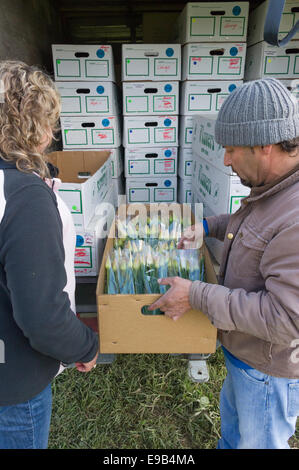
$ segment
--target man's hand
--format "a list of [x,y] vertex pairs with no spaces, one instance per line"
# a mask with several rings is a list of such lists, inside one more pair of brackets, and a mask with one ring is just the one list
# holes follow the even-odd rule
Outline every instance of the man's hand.
[[186,312],[191,309],[189,302],[189,292],[191,287],[192,281],[178,277],[171,277],[167,278],[161,279],[157,282],[162,285],[171,285],[170,289],[147,309],[151,310],[160,309],[165,313],[165,315],[173,319],[173,320],[177,320]]
[[202,224],[195,224],[185,229],[179,242],[178,241],[177,249],[200,248],[202,245],[204,233],[203,226]]
[[75,365],[78,371],[80,372],[84,372],[84,373],[88,372],[94,367],[95,367],[98,355],[98,353],[97,353],[93,360],[89,362],[85,363],[79,362],[75,363]]

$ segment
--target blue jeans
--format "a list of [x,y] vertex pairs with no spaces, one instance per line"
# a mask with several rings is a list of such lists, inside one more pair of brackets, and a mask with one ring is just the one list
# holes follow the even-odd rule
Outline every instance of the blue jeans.
[[48,445],[48,440],[51,416],[52,404],[52,400],[51,383],[43,391],[32,399],[26,402],[20,404],[7,406],[0,406],[0,449],[46,449]]
[[299,415],[299,380],[272,377],[254,369],[241,369],[233,365],[230,360],[226,358],[227,376],[223,384],[220,397],[221,438],[218,442],[217,449],[282,449],[289,448],[288,440],[295,433],[297,416]]

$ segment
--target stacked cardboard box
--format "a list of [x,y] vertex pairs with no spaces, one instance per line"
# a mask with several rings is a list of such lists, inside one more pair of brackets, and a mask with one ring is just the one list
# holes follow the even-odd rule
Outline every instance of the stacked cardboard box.
[[[194,159],[193,176],[193,201],[203,203],[203,213],[204,217],[236,212],[240,206],[242,198],[248,196],[250,191],[249,188],[241,184],[240,178],[233,172],[231,168],[224,165],[224,155],[225,151],[223,147],[215,142],[215,125],[217,114],[212,114],[208,115],[198,115],[194,117],[194,125],[193,148]],[[216,260],[220,263],[222,251],[223,243],[211,238],[206,238],[207,245],[211,250]]]
[[[104,249],[106,233],[104,225],[109,222],[108,215],[113,218],[113,211],[107,208],[116,206],[117,196],[117,189],[123,173],[123,158],[121,150],[120,99],[115,80],[112,46],[82,45],[53,45],[52,48],[56,85],[61,96],[62,109],[60,118],[62,135],[63,151],[52,155],[53,162],[59,169],[62,183],[59,193],[68,206],[73,216],[77,235],[77,242],[75,258],[75,271],[77,276],[94,276],[98,274],[101,255]],[[106,213],[97,213],[98,204],[107,204]]]
[[187,4],[176,22],[175,40],[183,44],[182,55],[182,80],[180,94],[180,137],[178,182],[180,203],[192,201],[192,189],[193,159],[192,144],[194,128],[194,116],[200,113],[206,114],[217,113],[227,96],[242,83],[244,73],[248,11],[248,2],[233,2],[219,3],[196,2]]
[[122,46],[122,79],[123,101],[123,145],[125,149],[125,169],[127,202],[174,202],[177,198],[177,157],[178,135],[179,95],[179,81],[181,77],[181,46],[176,44],[131,44]]
[[[245,78],[247,81],[269,77],[273,77],[282,80],[284,84],[298,95],[298,82],[294,83],[295,79],[299,79],[299,33],[297,33],[287,45],[280,47],[270,45],[264,41],[263,33],[264,31],[264,25],[270,1],[266,0],[251,12],[249,19],[248,34],[248,49],[245,70]],[[286,0],[285,5],[280,24],[279,39],[282,39],[292,28],[299,18],[299,5],[298,0]]]

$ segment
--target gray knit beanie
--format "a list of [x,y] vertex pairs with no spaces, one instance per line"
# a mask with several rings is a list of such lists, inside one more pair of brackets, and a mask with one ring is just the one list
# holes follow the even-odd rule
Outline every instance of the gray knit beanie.
[[266,145],[273,144],[293,139],[299,135],[299,109],[297,100],[280,81],[273,78],[269,78],[247,82],[234,90],[225,101],[221,107],[217,117],[215,128],[215,139],[218,144],[225,146],[247,146]]

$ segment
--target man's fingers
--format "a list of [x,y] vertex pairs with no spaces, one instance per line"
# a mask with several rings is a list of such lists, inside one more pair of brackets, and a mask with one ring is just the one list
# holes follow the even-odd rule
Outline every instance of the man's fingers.
[[158,283],[161,285],[172,285],[173,283],[173,279],[175,279],[170,277],[168,278],[164,278],[158,279]]

